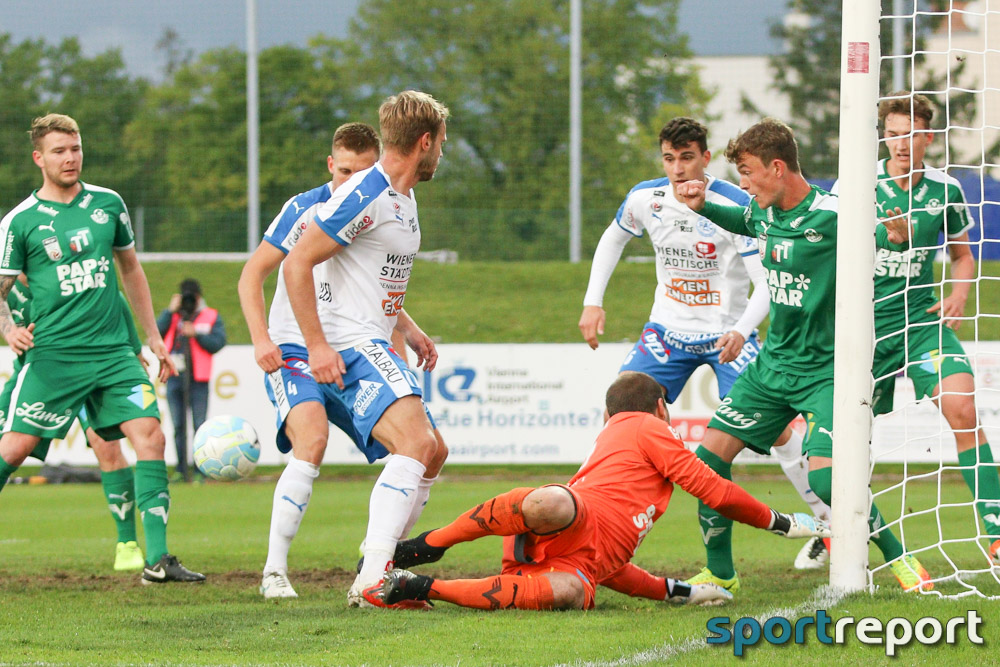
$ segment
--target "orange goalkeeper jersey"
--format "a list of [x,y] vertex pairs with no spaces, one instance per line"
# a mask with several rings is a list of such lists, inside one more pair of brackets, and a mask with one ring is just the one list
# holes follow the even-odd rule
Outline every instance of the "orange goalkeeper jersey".
[[685,446],[673,428],[652,414],[637,412],[617,413],[607,423],[597,439],[594,449],[581,468],[568,483],[569,487],[582,498],[595,523],[596,549],[599,555],[596,575],[599,582],[629,562],[645,536],[668,507],[675,483],[713,508],[738,505],[738,513],[754,525],[766,528],[771,518],[770,508],[751,497],[730,481],[722,479]]

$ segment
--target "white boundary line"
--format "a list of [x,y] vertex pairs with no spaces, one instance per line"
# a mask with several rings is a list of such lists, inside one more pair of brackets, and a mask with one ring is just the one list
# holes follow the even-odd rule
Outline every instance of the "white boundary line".
[[[670,643],[625,656],[613,661],[562,663],[553,667],[613,667],[638,666],[673,658],[711,647],[707,642],[705,637],[692,637],[677,643]],[[844,591],[825,585],[817,589],[809,599],[794,607],[784,607],[771,610],[754,617],[761,625],[768,619],[778,616],[792,619],[810,610],[828,609],[839,602],[845,595]]]

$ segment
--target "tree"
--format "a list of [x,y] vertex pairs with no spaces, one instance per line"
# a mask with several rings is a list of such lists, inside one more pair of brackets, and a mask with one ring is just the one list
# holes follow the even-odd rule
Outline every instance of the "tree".
[[[351,27],[348,50],[356,87],[367,92],[364,102],[372,109],[386,96],[407,88],[424,89],[449,106],[452,113],[444,159],[436,180],[420,192],[425,247],[449,247],[471,257],[565,259],[568,250],[569,2],[524,0],[455,2],[448,0],[370,0],[362,5]],[[690,56],[685,37],[677,32],[677,0],[583,0],[583,198],[585,246],[593,246],[630,186],[655,170],[656,143],[638,144],[649,139],[648,127],[665,104],[685,105],[688,92],[697,88],[697,77],[685,66]]]
[[40,39],[15,43],[9,34],[0,34],[0,88],[5,92],[0,111],[0,208],[10,209],[41,184],[41,178],[31,159],[31,145],[27,135],[32,119],[50,112],[64,113],[73,116],[80,124],[85,156],[85,180],[117,189],[129,203],[134,192],[134,174],[129,171],[122,141],[125,126],[131,121],[145,92],[145,81],[128,76],[119,50],[109,50],[89,58],[83,55],[78,41],[74,38],[66,39],[56,45],[50,45]]
[[[783,53],[770,57],[770,68],[774,76],[773,88],[788,98],[790,105],[790,118],[784,119],[794,130],[800,147],[800,163],[804,174],[810,178],[837,178],[838,158],[842,10],[841,3],[822,0],[789,0],[789,15],[793,19],[771,25],[770,35],[786,44]],[[953,122],[971,119],[975,100],[972,95],[953,91],[949,98],[950,111]],[[908,26],[916,25],[916,48],[918,52],[923,49],[926,36],[941,23],[942,15],[922,14]],[[946,88],[944,82],[924,69],[918,71],[919,88],[925,90],[941,90]],[[880,72],[880,91],[884,94],[891,92],[891,66],[885,65]],[[891,53],[891,29],[884,23],[880,37],[882,54]],[[942,10],[941,0],[922,1],[923,10],[934,8]],[[764,115],[744,96],[743,107],[746,112]],[[952,71],[952,76],[960,76],[965,63],[959,63]],[[943,142],[938,142],[932,147],[931,158],[935,158],[935,151],[943,150]],[[914,60],[918,67],[924,57],[918,53]],[[883,6],[891,9],[892,0],[882,0]],[[913,36],[908,34],[905,41],[909,43]]]

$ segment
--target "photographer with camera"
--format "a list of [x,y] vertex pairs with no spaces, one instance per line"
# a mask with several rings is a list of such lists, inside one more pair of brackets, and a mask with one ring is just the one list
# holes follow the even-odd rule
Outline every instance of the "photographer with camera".
[[157,326],[177,368],[178,375],[166,381],[166,395],[174,427],[174,435],[177,454],[177,465],[174,477],[178,480],[191,481],[192,475],[188,463],[187,440],[187,413],[190,408],[194,432],[206,421],[209,386],[212,374],[212,356],[226,344],[224,322],[216,309],[208,308],[202,296],[200,283],[190,278],[181,282],[178,294],[174,294],[167,309],[157,318]]

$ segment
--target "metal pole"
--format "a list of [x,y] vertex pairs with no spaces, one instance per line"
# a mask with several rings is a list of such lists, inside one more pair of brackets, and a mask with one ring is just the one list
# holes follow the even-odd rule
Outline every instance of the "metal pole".
[[569,216],[569,255],[571,263],[579,263],[581,259],[581,204],[582,118],[581,35],[581,0],[571,0],[570,51],[570,136],[569,167],[570,189]]
[[260,240],[259,156],[259,121],[257,7],[256,0],[246,0],[246,22],[247,44],[246,64],[247,134],[247,252],[253,252]]
[[880,56],[879,32],[880,0],[844,0],[842,15],[842,51],[839,147],[839,204],[837,249],[833,429],[835,433],[832,478],[832,537],[830,585],[846,592],[866,589],[869,533],[868,516],[871,500],[869,486],[870,462],[873,337],[873,279],[875,254],[873,232],[876,218],[875,201],[875,165],[877,158],[877,109]]

